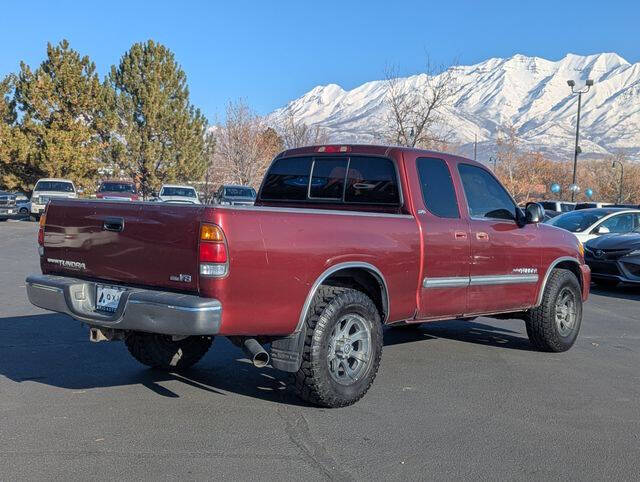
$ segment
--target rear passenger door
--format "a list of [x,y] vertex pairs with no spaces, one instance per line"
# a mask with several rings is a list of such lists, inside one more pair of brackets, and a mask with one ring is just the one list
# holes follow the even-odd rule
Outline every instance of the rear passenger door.
[[516,222],[516,204],[506,190],[489,171],[476,165],[461,163],[457,167],[464,191],[469,220],[472,262],[470,268],[470,284],[469,288],[467,314],[478,314],[516,310],[531,306],[535,300],[540,262],[540,250],[537,245],[537,224],[530,224],[520,227]]
[[413,200],[421,233],[422,249],[422,271],[420,291],[419,318],[424,319],[461,316],[466,310],[470,268],[469,222],[463,218],[458,202],[458,195],[453,181],[449,164],[442,159],[426,157],[416,159],[417,178],[420,185],[418,190],[412,190],[419,193]]

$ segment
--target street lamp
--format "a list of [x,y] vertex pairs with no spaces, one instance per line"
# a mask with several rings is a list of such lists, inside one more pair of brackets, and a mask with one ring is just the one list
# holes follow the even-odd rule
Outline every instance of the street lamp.
[[617,160],[613,160],[612,164],[612,168],[614,168],[617,162],[619,165],[621,169],[619,186],[618,203],[619,204],[623,203],[622,202],[623,181],[624,171],[624,166],[621,162]]
[[[574,156],[573,175],[572,185],[576,186],[576,182],[577,164],[578,155],[581,151],[578,145],[579,139],[580,112],[581,110],[581,98],[582,94],[587,93],[593,85],[593,79],[587,79],[585,87],[582,89],[575,89],[575,81],[571,80],[567,81],[568,86],[571,88],[572,94],[578,94],[578,107],[576,127],[575,144]],[[575,190],[572,190],[572,194],[571,201],[573,202],[575,198]]]

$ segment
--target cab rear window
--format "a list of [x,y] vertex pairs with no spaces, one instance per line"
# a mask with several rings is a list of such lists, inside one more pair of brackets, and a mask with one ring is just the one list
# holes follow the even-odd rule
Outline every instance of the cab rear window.
[[344,157],[324,157],[303,157],[278,159],[273,164],[266,176],[260,194],[260,199],[267,201],[273,200],[319,202],[335,202],[349,204],[369,204],[397,206],[401,203],[395,166],[390,159],[377,157],[354,156]]

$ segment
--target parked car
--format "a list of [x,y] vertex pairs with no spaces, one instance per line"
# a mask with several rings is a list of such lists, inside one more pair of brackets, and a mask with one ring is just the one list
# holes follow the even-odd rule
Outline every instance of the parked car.
[[37,220],[44,211],[49,200],[56,198],[77,198],[77,194],[76,189],[72,181],[64,179],[45,178],[38,181],[35,186],[31,198],[31,203],[30,210],[32,219]]
[[561,212],[545,209],[544,212],[544,222],[546,222],[556,217],[561,214],[563,214]]
[[31,207],[31,202],[27,199],[28,200],[16,201],[16,204],[20,217],[24,218],[29,216],[30,215]]
[[565,352],[574,344],[581,324],[582,304],[589,294],[590,272],[584,261],[582,245],[571,233],[539,223],[544,211],[535,202],[522,211],[493,174],[480,163],[448,154],[398,147],[348,145],[298,148],[283,152],[271,163],[253,207],[110,203],[91,200],[52,200],[38,232],[41,272],[26,279],[28,297],[35,306],[67,314],[88,324],[92,341],[123,339],[130,353],[143,364],[166,370],[184,369],[196,363],[208,351],[215,335],[226,336],[243,348],[256,366],[265,366],[271,357],[273,368],[295,373],[295,386],[303,400],[332,408],[354,403],[365,394],[376,376],[383,347],[383,325],[417,324],[426,321],[493,315],[524,319],[531,344],[544,351]]
[[222,205],[245,205],[249,206],[254,204],[256,197],[256,192],[251,186],[227,185],[221,185],[215,196],[215,203]]
[[562,201],[540,201],[540,203],[545,210],[560,212],[564,213],[565,212],[569,212],[575,210],[576,203],[572,202]]
[[579,210],[563,214],[546,222],[549,224],[564,229],[571,232],[583,243],[604,234],[615,233],[624,233],[632,231],[640,224],[640,210],[636,209],[612,208],[602,208],[600,209],[589,209]]
[[598,208],[609,207],[613,204],[611,203],[595,202],[580,202],[575,205],[575,210],[589,209]]
[[157,197],[160,202],[172,202],[192,204],[200,204],[197,192],[193,187],[184,185],[163,185]]
[[585,250],[585,260],[591,269],[594,283],[607,287],[614,287],[621,282],[640,284],[640,226],[633,231],[623,234],[609,234],[593,239],[586,243]]
[[117,200],[136,201],[140,199],[134,182],[128,181],[114,180],[102,181],[96,193],[96,198],[100,199]]
[[10,192],[0,191],[0,221],[4,221],[18,217],[18,211],[19,209],[16,205],[16,196]]

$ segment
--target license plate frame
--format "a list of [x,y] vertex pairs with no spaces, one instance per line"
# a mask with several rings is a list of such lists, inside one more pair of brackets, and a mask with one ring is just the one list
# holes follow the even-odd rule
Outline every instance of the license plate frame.
[[95,310],[98,311],[108,313],[115,313],[118,309],[121,297],[126,290],[127,289],[117,286],[100,284],[96,284]]

